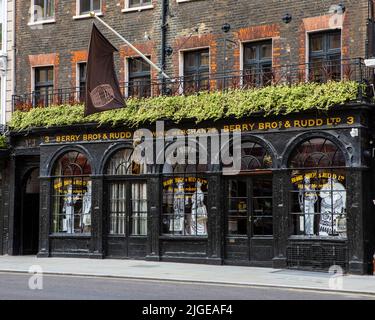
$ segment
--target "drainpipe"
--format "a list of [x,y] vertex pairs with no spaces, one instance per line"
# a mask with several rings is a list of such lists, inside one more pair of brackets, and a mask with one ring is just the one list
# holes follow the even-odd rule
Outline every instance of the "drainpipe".
[[[12,20],[13,28],[13,33],[12,38],[13,36],[12,43],[13,54],[12,61],[12,93],[11,91],[12,97],[16,94],[16,55],[17,51],[16,42],[16,0],[13,0],[13,11],[12,16],[13,22]],[[13,98],[12,101],[12,114],[14,111]]]
[[[161,69],[164,73],[165,72],[166,66],[166,36],[168,24],[167,23],[167,17],[169,9],[169,0],[162,0],[162,7],[161,32]],[[166,84],[165,79],[166,78],[162,77],[162,94],[165,94],[166,90]]]

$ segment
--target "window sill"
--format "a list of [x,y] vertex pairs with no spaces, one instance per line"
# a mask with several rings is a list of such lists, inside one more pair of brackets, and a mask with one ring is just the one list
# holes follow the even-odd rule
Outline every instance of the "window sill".
[[136,11],[140,12],[140,11],[153,9],[155,7],[152,5],[146,5],[148,6],[143,6],[130,8],[126,8],[121,10],[122,13],[134,12]]
[[[74,21],[75,20],[78,20],[83,19],[92,18],[90,14],[88,13],[86,14],[79,15],[73,16]],[[95,15],[98,16],[103,16],[103,13],[101,12],[96,12]]]
[[293,235],[289,237],[289,240],[303,240],[322,241],[341,241],[339,242],[347,241],[348,239],[347,237],[331,236],[320,236],[314,235],[310,236],[298,235]]
[[208,240],[208,236],[187,236],[169,235],[163,235],[159,237],[159,239],[164,240],[168,240],[179,241],[177,240],[186,241],[197,241],[201,240],[202,241],[206,241]]
[[75,234],[57,233],[53,233],[48,236],[51,238],[91,238],[91,234],[89,233]]
[[46,24],[51,24],[56,23],[56,20],[54,19],[50,19],[46,20],[42,20],[40,21],[30,22],[28,24],[28,26],[36,26]]

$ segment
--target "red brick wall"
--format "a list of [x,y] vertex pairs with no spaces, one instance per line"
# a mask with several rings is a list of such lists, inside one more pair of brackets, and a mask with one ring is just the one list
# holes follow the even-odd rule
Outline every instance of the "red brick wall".
[[77,87],[76,78],[77,80],[77,64],[81,62],[87,62],[88,54],[87,50],[81,50],[79,51],[72,51],[71,66],[71,76],[72,74],[71,83],[71,87]]

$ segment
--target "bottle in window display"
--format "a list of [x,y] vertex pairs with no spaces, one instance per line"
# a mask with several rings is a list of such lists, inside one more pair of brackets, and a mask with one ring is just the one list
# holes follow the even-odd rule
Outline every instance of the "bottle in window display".
[[185,201],[184,182],[178,182],[177,186],[177,190],[174,195],[174,202],[173,206],[174,214],[171,221],[170,222],[170,231],[173,232],[179,232],[179,233],[183,232],[184,228],[185,205]]
[[318,197],[313,187],[310,182],[310,178],[305,176],[304,181],[304,187],[299,193],[299,203],[301,210],[304,214],[304,229],[305,235],[314,235],[314,229],[315,205],[318,199]]
[[204,203],[204,194],[201,189],[202,185],[199,181],[196,184],[196,190],[192,196],[192,204],[191,227],[191,235],[207,235],[207,211],[206,207]]
[[321,201],[321,213],[319,229],[319,235],[323,236],[334,235],[346,236],[346,221],[345,217],[346,205],[346,190],[344,186],[336,179],[328,178],[328,182],[322,186],[320,193]]
[[63,220],[63,231],[67,233],[74,233],[74,214],[75,210],[74,206],[78,199],[78,197],[75,197],[73,193],[73,187],[74,186],[70,185],[67,188],[67,192],[64,197],[63,213],[65,214],[65,218]]

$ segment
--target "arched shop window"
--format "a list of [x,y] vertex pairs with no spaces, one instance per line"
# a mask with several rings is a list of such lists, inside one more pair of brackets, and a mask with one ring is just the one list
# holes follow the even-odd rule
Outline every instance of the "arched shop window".
[[[163,168],[163,202],[162,225],[162,234],[166,235],[183,236],[207,236],[207,227],[208,219],[207,204],[208,182],[206,175],[207,169],[207,165],[201,164],[188,164],[188,159],[186,158],[185,164],[175,164],[173,165],[166,163]],[[198,163],[198,155],[195,149],[187,147],[185,154],[195,154],[197,157],[196,163]]]
[[90,177],[92,170],[87,158],[84,154],[76,151],[72,151],[66,153],[57,160],[53,170],[53,197],[52,201],[53,209],[52,229],[54,233],[78,234],[91,232],[91,205],[92,185]]
[[227,235],[234,235],[244,236],[248,235],[253,236],[269,236],[273,235],[273,219],[272,196],[272,176],[269,170],[273,166],[272,158],[268,151],[258,143],[252,142],[244,142],[241,148],[241,171],[238,175],[228,178],[227,218]]
[[140,163],[134,159],[134,153],[132,148],[125,148],[116,152],[110,159],[107,165],[106,172],[108,182],[109,194],[109,234],[123,236],[127,235],[142,236],[147,235],[147,213],[148,209],[147,192],[147,183],[142,175],[147,174],[147,166]]
[[331,140],[324,138],[312,138],[302,143],[296,147],[290,158],[289,165],[291,169],[291,182],[293,186],[292,193],[292,209],[291,207],[293,235],[347,238],[346,210],[346,177],[345,168],[346,164],[343,152]]

